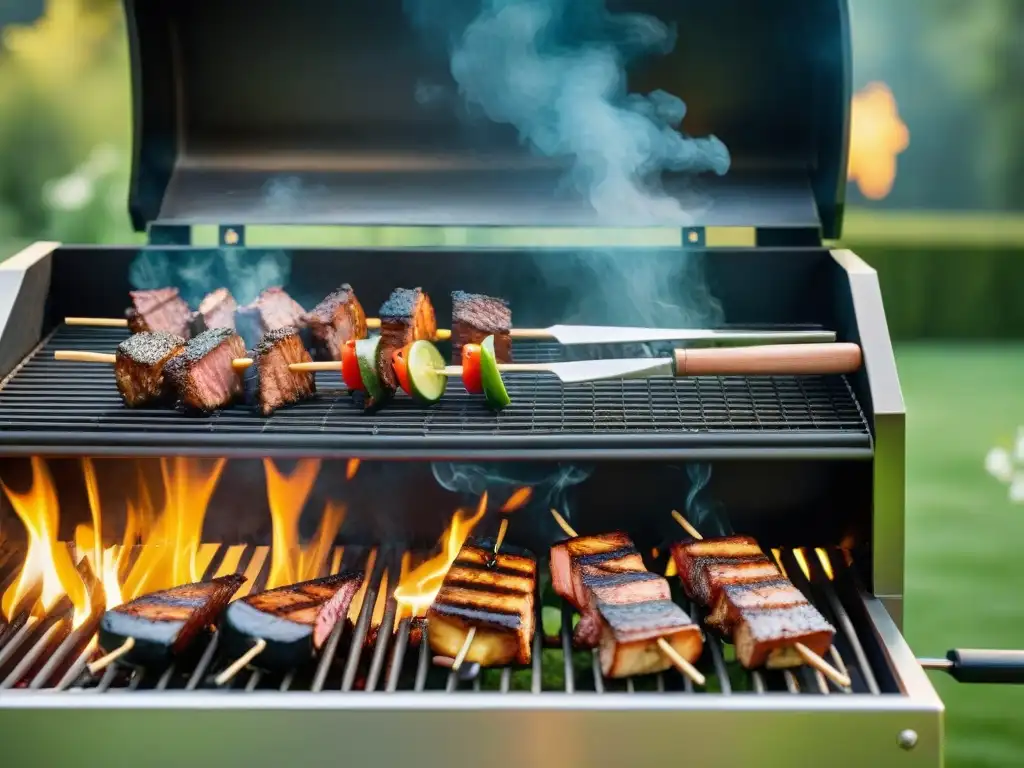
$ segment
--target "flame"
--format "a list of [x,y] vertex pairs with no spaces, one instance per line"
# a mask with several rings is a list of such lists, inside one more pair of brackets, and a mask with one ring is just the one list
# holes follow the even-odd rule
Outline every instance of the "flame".
[[440,539],[442,549],[438,555],[425,561],[405,576],[400,582],[394,593],[398,606],[399,618],[423,616],[441,587],[444,577],[473,529],[485,514],[487,506],[487,492],[481,498],[476,511],[472,516],[462,509],[456,511],[449,526]]
[[782,560],[781,550],[777,548],[773,548],[771,551],[774,558],[784,578],[788,579],[788,575]]
[[370,553],[364,571],[364,577],[359,588],[351,601],[348,614],[348,618],[353,624],[356,623],[361,612],[366,593],[372,576],[377,555],[377,550],[373,549]]
[[503,514],[508,514],[516,511],[520,509],[528,503],[533,493],[533,488],[528,487],[522,487],[513,492],[499,511]]
[[345,506],[327,501],[316,533],[306,548],[299,544],[299,520],[322,465],[319,460],[302,460],[290,475],[283,475],[270,459],[264,459],[268,500],[273,529],[270,572],[266,588],[271,589],[315,578],[319,575],[345,517]]
[[[42,459],[33,456],[31,463],[33,477],[31,488],[21,495],[0,484],[26,529],[28,537],[28,548],[25,560],[17,578],[0,599],[0,609],[10,621],[18,611],[30,610],[37,614],[50,611],[66,594],[73,607],[72,627],[76,628],[86,621],[90,613],[90,601],[87,587],[66,546],[57,540],[59,528],[59,504],[52,478]],[[24,604],[37,586],[41,588],[40,597],[29,604]]]
[[802,548],[797,548],[793,550],[793,555],[801,570],[806,578],[810,579],[811,577],[809,565],[806,559]]
[[[166,589],[203,579],[203,570],[198,561],[203,524],[208,506],[226,463],[226,458],[208,462],[180,457],[160,460],[164,497],[163,507],[158,511],[153,503],[147,482],[140,483],[140,499],[129,505],[125,542],[130,545],[137,530],[145,546],[121,587],[121,598],[131,600],[146,592]],[[125,555],[126,545],[120,554]]]
[[889,194],[895,181],[897,170],[896,157],[908,148],[910,138],[908,128],[899,117],[897,105],[892,92],[884,83],[872,82],[854,96],[852,104],[848,180],[855,182],[863,195],[871,200],[881,200]]
[[354,478],[361,464],[361,460],[357,458],[350,458],[347,463],[346,470],[346,479],[351,480]]
[[828,553],[823,548],[816,548],[815,552],[816,552],[818,559],[827,577],[830,581],[834,580],[834,574]]

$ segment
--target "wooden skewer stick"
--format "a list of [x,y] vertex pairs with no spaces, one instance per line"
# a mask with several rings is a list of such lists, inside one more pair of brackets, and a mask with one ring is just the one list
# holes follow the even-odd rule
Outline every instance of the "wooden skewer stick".
[[261,653],[265,650],[267,644],[266,640],[262,638],[258,638],[252,647],[215,678],[215,682],[217,686],[222,686],[231,680],[247,665]]
[[124,318],[99,318],[77,317],[65,317],[65,324],[75,326],[115,327],[128,327],[128,320]]
[[[664,637],[658,637],[657,642],[659,648],[668,660],[675,666],[678,671],[689,678],[696,685],[702,687],[706,684],[706,677],[675,650]],[[550,512],[558,524],[567,535],[574,538],[579,535],[556,509],[551,508]]]
[[[852,683],[850,677],[838,670],[809,648],[802,643],[797,642],[793,646],[805,663],[820,672],[839,687],[849,688]],[[703,536],[676,510],[672,510],[672,516],[677,522],[689,535],[698,540],[702,540]]]
[[509,519],[504,516],[501,520],[499,529],[494,547],[494,554],[497,555],[506,535],[509,523]]
[[461,667],[469,651],[476,633],[476,626],[470,628],[467,634],[463,644],[455,658],[451,666],[452,671],[457,673]]
[[135,644],[135,637],[128,637],[120,647],[88,665],[89,672],[94,675],[107,667],[111,664],[131,651]]

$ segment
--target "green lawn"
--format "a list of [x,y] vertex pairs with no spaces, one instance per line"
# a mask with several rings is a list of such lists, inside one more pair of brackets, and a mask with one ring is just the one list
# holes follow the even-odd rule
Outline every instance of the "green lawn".
[[[903,344],[898,349],[898,365],[908,409],[908,497],[906,630],[910,643],[919,656],[940,656],[953,647],[1024,648],[1024,505],[1009,503],[1006,488],[989,476],[983,468],[985,453],[1000,441],[1010,446],[1018,426],[1024,426],[1024,345]],[[947,706],[948,767],[1013,766],[1024,764],[1024,686],[963,686],[936,672],[931,676]]]

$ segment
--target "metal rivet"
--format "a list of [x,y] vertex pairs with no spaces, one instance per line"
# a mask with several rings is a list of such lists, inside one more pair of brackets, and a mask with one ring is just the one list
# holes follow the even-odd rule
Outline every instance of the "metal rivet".
[[695,232],[690,232],[688,237],[690,242],[694,243],[698,242],[699,238],[698,234]]
[[228,229],[224,235],[224,240],[227,245],[236,245],[239,241],[239,236],[236,231],[232,229]]
[[913,729],[905,729],[899,733],[898,739],[898,743],[901,748],[908,751],[913,749],[916,745],[918,741],[918,734]]

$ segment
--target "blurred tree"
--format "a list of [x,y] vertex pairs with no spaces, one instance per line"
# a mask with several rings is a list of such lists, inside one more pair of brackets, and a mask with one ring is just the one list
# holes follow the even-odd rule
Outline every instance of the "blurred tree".
[[926,44],[931,53],[947,70],[949,77],[966,92],[980,97],[986,134],[978,140],[985,149],[979,153],[980,161],[988,164],[986,175],[991,179],[996,204],[1024,211],[1024,143],[1020,140],[1024,123],[1024,0],[932,0],[924,4],[935,20],[927,34]]

